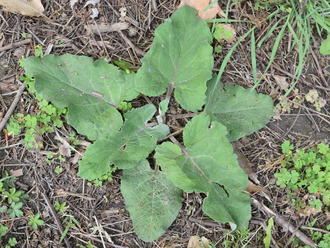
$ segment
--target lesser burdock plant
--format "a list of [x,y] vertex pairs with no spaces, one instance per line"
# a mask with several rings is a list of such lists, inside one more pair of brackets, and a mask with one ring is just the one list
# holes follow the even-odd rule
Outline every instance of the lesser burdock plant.
[[[153,241],[162,235],[175,219],[181,207],[183,191],[189,193],[196,192],[204,194],[203,210],[205,214],[217,221],[229,223],[233,229],[246,227],[251,216],[250,197],[244,192],[248,183],[247,176],[240,167],[230,142],[250,134],[264,126],[272,116],[273,106],[271,98],[265,95],[258,94],[252,89],[245,89],[239,86],[225,85],[219,82],[216,77],[212,79],[213,60],[211,43],[212,35],[206,22],[197,18],[195,10],[189,7],[182,7],[175,12],[170,19],[156,29],[154,40],[150,49],[142,59],[142,67],[135,73],[128,73],[102,60],[96,60],[83,56],[64,55],[60,56],[29,57],[24,63],[26,74],[33,75],[37,92],[45,99],[60,108],[67,108],[66,120],[80,134],[85,135],[94,143],[88,147],[79,165],[79,176],[94,181],[115,168],[122,169],[121,190],[136,233],[143,241]],[[190,120],[184,129],[181,143],[171,134],[165,118],[169,103],[175,101],[186,111],[196,112],[196,116]],[[158,108],[151,104],[123,111],[120,106],[138,97],[141,93],[150,96],[160,96],[162,100]]]

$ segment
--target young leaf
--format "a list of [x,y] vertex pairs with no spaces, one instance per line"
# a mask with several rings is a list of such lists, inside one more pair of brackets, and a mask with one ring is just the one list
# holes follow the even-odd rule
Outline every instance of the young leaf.
[[181,207],[182,197],[181,199],[182,191],[177,188],[166,178],[162,172],[153,170],[150,167],[147,161],[143,160],[136,168],[125,170],[121,182],[121,191],[125,200],[126,207],[130,214],[136,234],[138,234],[139,238],[147,242],[155,240],[165,233],[167,229],[175,219]]
[[[133,82],[131,75],[119,70],[118,68],[101,60],[93,61],[93,59],[85,56],[67,55],[58,56],[50,55],[41,58],[33,57],[27,58],[23,65],[27,74],[32,74],[35,78],[35,86],[39,94],[43,96],[46,100],[50,101],[56,106],[61,108],[68,107],[68,123],[77,129],[78,132],[87,136],[92,140],[105,136],[119,129],[122,124],[122,118],[116,108],[123,100],[131,100],[137,96],[137,92],[132,87]],[[83,115],[84,121],[80,121]]]
[[89,146],[83,158],[80,162],[79,172],[79,176],[91,180],[95,179],[105,174],[109,171],[111,164],[115,164],[116,168],[123,169],[132,168],[149,155],[155,147],[158,140],[164,138],[169,132],[168,126],[163,124],[152,127],[146,125],[147,121],[151,119],[156,111],[155,106],[150,104],[142,107],[131,110],[124,115],[126,120],[121,130],[116,132],[107,139],[98,140],[93,144]]
[[218,121],[227,127],[229,133],[228,137],[230,141],[235,141],[260,129],[270,120],[273,114],[273,104],[272,100],[269,96],[262,94],[258,94],[252,89],[246,89],[240,86],[232,85],[225,86],[219,82],[216,94],[211,94],[211,90],[216,82],[216,76],[208,82],[207,101],[205,110],[211,117],[212,120],[216,120]]
[[[187,192],[202,192],[208,195],[204,202],[203,207],[206,214],[218,221],[223,222],[229,222],[234,226],[245,227],[250,217],[250,206],[249,197],[241,192],[246,189],[248,184],[247,176],[238,164],[236,156],[230,143],[227,138],[227,132],[225,126],[217,122],[210,122],[210,117],[203,113],[193,118],[186,126],[183,134],[183,138],[185,147],[181,147],[176,144],[166,142],[156,148],[156,152],[155,156],[157,161],[161,166],[166,176],[172,181],[175,186],[182,189]],[[237,208],[232,206],[239,206]]]
[[211,78],[211,73],[213,65],[212,47],[209,45],[212,38],[210,31],[205,21],[201,20],[196,17],[196,10],[190,7],[186,6],[177,10],[170,19],[156,29],[155,36],[152,46],[142,60],[142,66],[137,73],[135,83],[137,90],[148,96],[157,96],[165,92],[166,88],[170,86],[175,87],[174,96],[178,103],[186,110],[195,111],[201,108],[205,101],[206,82]]

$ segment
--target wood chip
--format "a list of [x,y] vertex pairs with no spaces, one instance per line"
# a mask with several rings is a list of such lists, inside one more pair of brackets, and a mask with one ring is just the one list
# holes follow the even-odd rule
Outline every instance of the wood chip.
[[129,28],[129,24],[125,22],[118,22],[120,23],[108,24],[93,24],[85,25],[85,28],[88,34],[96,34],[108,32],[113,32],[125,30]]
[[9,172],[10,176],[17,177],[19,177],[23,175],[23,169],[19,169],[15,170],[10,170]]

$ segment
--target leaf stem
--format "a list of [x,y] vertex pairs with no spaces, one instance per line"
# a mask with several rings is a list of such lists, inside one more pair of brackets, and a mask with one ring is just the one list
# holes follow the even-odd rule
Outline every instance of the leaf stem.
[[171,83],[169,87],[168,87],[166,95],[165,100],[169,100],[170,101],[174,88],[174,85],[172,84]]

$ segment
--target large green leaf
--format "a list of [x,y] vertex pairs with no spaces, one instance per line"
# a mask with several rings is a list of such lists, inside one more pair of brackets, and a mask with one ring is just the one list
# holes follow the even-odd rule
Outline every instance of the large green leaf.
[[231,189],[227,187],[225,191],[220,185],[213,184],[213,188],[205,199],[202,206],[203,212],[213,219],[223,223],[227,222],[231,224],[232,229],[236,229],[237,226],[241,228],[247,227],[249,221],[251,217],[250,197],[246,194],[241,191]]
[[240,86],[232,85],[224,86],[221,82],[216,83],[216,76],[208,83],[207,100],[205,111],[211,116],[212,120],[216,120],[226,126],[229,132],[228,137],[230,141],[235,141],[260,129],[268,123],[273,114],[273,101],[269,96],[262,94],[258,94],[252,89],[246,89]]
[[125,114],[125,122],[120,131],[115,132],[107,138],[98,140],[87,148],[83,158],[80,162],[79,172],[79,176],[90,180],[98,178],[110,170],[110,165],[113,164],[120,169],[125,169],[134,167],[142,160],[146,158],[155,148],[158,140],[164,138],[169,132],[168,126],[163,124],[152,127],[148,127],[147,123],[153,116],[156,111],[155,105],[148,105],[134,109]]
[[182,197],[181,199],[182,191],[177,188],[166,178],[162,172],[153,170],[149,166],[148,162],[144,160],[135,169],[124,170],[123,176],[121,182],[121,191],[125,200],[126,207],[130,214],[135,231],[142,240],[149,242],[157,239],[164,234],[167,229],[175,219],[181,207]]
[[[24,63],[24,68],[27,74],[31,74],[35,77],[36,83],[36,88],[39,94],[58,107],[68,107],[68,123],[77,129],[78,132],[87,136],[92,140],[105,136],[119,129],[123,123],[122,118],[116,107],[124,100],[131,100],[137,96],[137,92],[134,90],[132,76],[120,70],[116,67],[101,60],[92,61],[94,59],[84,56],[67,55],[58,56],[50,55],[41,58],[33,57],[28,57]],[[83,116],[84,121],[80,121]]]
[[186,6],[177,10],[170,19],[156,29],[154,40],[150,49],[142,60],[142,66],[137,73],[135,80],[137,90],[148,96],[157,96],[165,92],[167,87],[172,86],[175,88],[174,94],[177,101],[185,110],[196,111],[204,105],[205,101],[206,82],[211,78],[211,73],[213,66],[212,48],[210,44],[212,36],[206,22],[196,17],[196,10],[190,7]]
[[[157,161],[166,175],[173,183],[173,184],[187,192],[202,192],[208,195],[204,202],[204,210],[206,214],[218,221],[223,222],[229,222],[234,226],[245,227],[250,217],[250,206],[249,197],[241,192],[246,189],[248,182],[247,176],[238,164],[237,158],[230,143],[227,138],[227,132],[225,126],[215,121],[210,123],[210,117],[203,113],[193,118],[186,126],[183,133],[184,147],[168,142],[166,142],[157,147],[155,156]],[[239,206],[239,213],[236,208],[232,208],[232,206]],[[236,217],[242,215],[239,219]],[[216,211],[217,207],[220,210]]]

